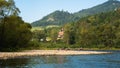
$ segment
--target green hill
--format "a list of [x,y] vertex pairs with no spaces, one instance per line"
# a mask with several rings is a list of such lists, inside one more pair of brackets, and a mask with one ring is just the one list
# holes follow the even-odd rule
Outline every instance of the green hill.
[[99,13],[113,11],[119,8],[120,8],[120,1],[116,0],[108,0],[108,1],[102,4],[95,6],[91,8],[85,9],[78,12],[72,14],[68,12],[62,11],[56,11],[46,16],[39,20],[32,23],[31,25],[34,26],[41,26],[56,25],[62,25],[70,22],[74,22],[79,20],[80,18],[85,17],[90,15],[99,14]]
[[75,21],[75,20],[80,18],[76,17],[72,14],[68,12],[62,11],[58,11],[58,10],[44,17],[43,18],[43,19],[36,21],[32,23],[32,26],[42,26],[55,25],[62,25],[69,22]]

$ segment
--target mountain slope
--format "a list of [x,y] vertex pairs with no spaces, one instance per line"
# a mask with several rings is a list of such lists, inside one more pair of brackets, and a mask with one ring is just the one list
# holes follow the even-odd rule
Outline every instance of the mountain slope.
[[85,17],[91,15],[98,14],[99,13],[113,11],[119,8],[120,8],[120,1],[116,0],[108,0],[108,1],[102,4],[95,6],[91,8],[82,10],[78,12],[72,14],[68,12],[62,11],[56,11],[46,16],[39,20],[32,23],[31,25],[34,26],[40,26],[55,25],[61,25],[71,22],[78,21],[80,18]]
[[32,23],[32,26],[41,26],[54,25],[62,25],[69,22],[76,21],[74,20],[78,18],[76,17],[72,14],[68,13],[70,12],[60,11],[56,11],[44,17],[43,18],[43,19],[36,21]]
[[95,6],[91,8],[82,10],[76,13],[73,14],[81,18],[82,17],[88,16],[89,15],[98,14],[99,13],[112,11],[117,9],[120,8],[120,1],[114,0],[108,0],[108,1],[102,4]]

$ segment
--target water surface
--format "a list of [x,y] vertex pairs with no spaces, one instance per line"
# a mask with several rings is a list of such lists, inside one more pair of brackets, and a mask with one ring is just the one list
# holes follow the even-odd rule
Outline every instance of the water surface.
[[111,51],[113,52],[112,54],[108,54],[94,55],[84,55],[68,56],[41,56],[31,57],[17,58],[5,60],[0,60],[0,68],[120,68],[120,51]]

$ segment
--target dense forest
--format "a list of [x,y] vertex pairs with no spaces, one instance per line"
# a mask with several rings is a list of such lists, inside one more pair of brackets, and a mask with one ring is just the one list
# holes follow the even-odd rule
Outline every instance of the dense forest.
[[[65,43],[71,44],[71,42],[75,44],[79,44],[82,47],[96,47],[100,48],[104,47],[102,48],[107,47],[114,47],[119,48],[120,46],[120,9],[116,9],[118,10],[106,13],[101,13],[96,15],[85,17],[87,18],[82,18],[81,20],[76,23],[74,23],[74,27],[72,24],[67,24],[71,26],[72,27],[68,27],[71,28],[65,32],[68,36],[69,34],[68,40],[70,40]],[[63,28],[66,29],[67,29],[67,28]],[[67,26],[66,24],[65,26]],[[71,40],[73,41],[70,41]]]

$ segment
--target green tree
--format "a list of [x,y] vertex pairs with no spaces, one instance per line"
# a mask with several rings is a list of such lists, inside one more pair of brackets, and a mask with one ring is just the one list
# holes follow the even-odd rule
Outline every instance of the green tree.
[[50,32],[50,36],[52,40],[52,43],[56,43],[58,35],[59,30],[56,28],[52,28]]
[[45,30],[36,30],[34,31],[33,32],[33,39],[37,39],[40,43],[40,41],[45,41],[46,35]]
[[0,0],[0,44],[1,42],[0,46],[0,50],[3,51],[10,50],[8,51],[13,50],[17,50],[17,48],[24,47],[25,47],[30,40],[32,36],[31,31],[30,32],[31,27],[30,24],[24,22],[18,15],[20,13],[19,9],[15,6],[15,4],[13,0]]
[[[1,40],[4,42],[3,45],[1,45],[2,48],[0,50],[6,51],[7,50],[15,50],[19,48],[26,47],[27,47],[28,42],[31,40],[32,34],[30,30],[32,28],[28,27],[28,24],[27,24],[19,17],[13,15],[13,16],[6,17],[5,19],[6,23],[4,27],[5,31],[4,32],[4,40]],[[0,25],[0,29],[1,31],[1,26]],[[1,35],[0,36],[1,38]],[[0,33],[1,34],[1,32]]]
[[3,43],[6,43],[4,41],[5,33],[5,29],[6,19],[5,21],[6,17],[7,17],[11,15],[18,15],[18,14],[20,11],[19,10],[15,5],[14,1],[12,0],[0,0],[0,20],[1,30],[0,34],[1,32],[0,36],[2,37],[0,37],[1,49],[3,45],[4,47]]
[[63,39],[65,43],[70,44],[75,44],[76,38],[76,32],[74,31],[76,31],[73,23],[71,24],[66,24],[64,27],[64,39]]

